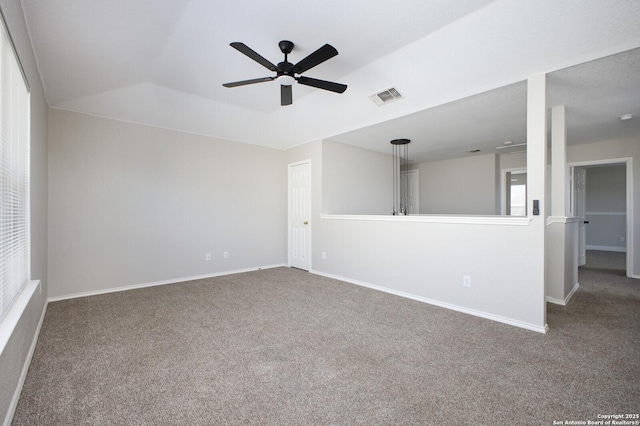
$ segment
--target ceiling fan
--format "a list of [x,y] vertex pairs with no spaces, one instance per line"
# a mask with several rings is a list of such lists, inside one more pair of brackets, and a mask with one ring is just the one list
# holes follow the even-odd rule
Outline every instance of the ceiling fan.
[[326,44],[309,55],[294,65],[288,61],[288,56],[294,48],[294,43],[290,41],[284,40],[279,43],[280,49],[284,55],[284,61],[275,65],[247,46],[243,43],[237,42],[230,43],[231,46],[271,71],[276,72],[275,76],[252,79],[222,84],[225,87],[234,87],[277,80],[281,83],[281,105],[292,105],[292,83],[296,81],[301,84],[318,88],[338,93],[342,93],[347,89],[347,85],[323,80],[316,79],[296,74],[301,74],[338,54],[338,52],[333,46]]

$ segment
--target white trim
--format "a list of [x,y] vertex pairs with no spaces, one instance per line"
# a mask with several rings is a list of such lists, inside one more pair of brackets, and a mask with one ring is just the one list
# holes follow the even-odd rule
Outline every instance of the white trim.
[[563,306],[566,306],[575,293],[578,289],[579,287],[579,283],[576,283],[575,285],[569,293],[565,298],[564,300],[556,299],[549,296],[545,297],[547,302]]
[[20,377],[7,411],[3,425],[6,426],[10,426],[12,422],[19,400],[21,393],[35,350],[45,316],[48,305],[48,301],[45,301],[41,315],[29,350],[22,369]]
[[215,273],[188,277],[179,278],[131,285],[98,290],[59,296],[51,297],[48,298],[48,302],[52,302],[104,294],[116,292],[126,291],[130,290],[171,284],[216,277],[236,274],[280,267],[285,267],[285,264],[276,264],[274,265],[268,265],[257,267],[228,271],[219,272]]
[[561,223],[563,224],[579,222],[582,219],[579,217],[574,217],[554,216],[551,216],[547,217],[546,222],[547,226],[552,224],[555,223]]
[[632,157],[622,157],[620,158],[603,159],[595,160],[590,160],[574,162],[568,162],[568,167],[580,167],[602,165],[620,165],[626,163],[632,159]]
[[40,280],[33,280],[28,282],[24,288],[12,304],[11,304],[7,313],[0,323],[0,355],[2,354],[22,316],[26,308],[40,284]]
[[402,222],[439,223],[464,224],[495,225],[503,225],[526,226],[530,224],[531,218],[524,216],[520,217],[508,216],[471,216],[433,215],[352,215],[330,214],[320,214],[321,219],[336,220],[350,220],[373,221]]
[[564,300],[558,299],[548,296],[546,296],[546,302],[551,303],[562,306],[566,306],[566,302]]
[[579,288],[579,284],[577,281],[575,285],[569,293],[565,298],[565,305],[568,303],[575,293]]
[[619,252],[626,253],[626,247],[614,246],[589,245],[587,245],[586,248],[588,250],[597,250],[602,251]]
[[371,284],[364,282],[314,270],[310,273],[342,281],[348,283],[380,291],[402,297],[440,307],[471,315],[522,328],[545,334],[548,330],[548,324],[543,327],[509,318],[496,315],[439,301],[412,294],[399,291],[385,287]]
[[571,162],[567,164],[568,168],[589,166],[602,165],[607,165],[626,164],[626,250],[627,254],[626,259],[626,271],[627,277],[634,278],[640,278],[640,275],[634,275],[634,239],[633,192],[633,157],[624,157],[622,158],[617,158],[596,160],[575,162]]

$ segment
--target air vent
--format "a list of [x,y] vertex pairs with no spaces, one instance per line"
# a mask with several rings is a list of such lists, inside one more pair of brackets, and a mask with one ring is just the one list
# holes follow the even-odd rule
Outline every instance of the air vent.
[[403,97],[396,88],[391,88],[381,92],[370,96],[370,99],[379,106],[384,105],[403,98]]
[[480,149],[472,149],[464,151],[466,153],[477,153],[481,151]]

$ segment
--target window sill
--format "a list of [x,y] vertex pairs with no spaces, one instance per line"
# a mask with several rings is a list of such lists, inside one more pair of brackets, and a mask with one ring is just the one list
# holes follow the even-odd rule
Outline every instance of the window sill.
[[0,355],[2,354],[21,318],[24,312],[36,290],[40,287],[40,280],[30,280],[18,297],[10,307],[6,315],[0,323]]

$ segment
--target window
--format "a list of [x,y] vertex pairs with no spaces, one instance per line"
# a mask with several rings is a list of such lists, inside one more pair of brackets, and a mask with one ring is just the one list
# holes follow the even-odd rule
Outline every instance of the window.
[[29,150],[30,144],[29,91],[4,22],[0,18],[0,234],[0,322],[4,318],[12,304],[29,281],[30,268],[29,258]]

